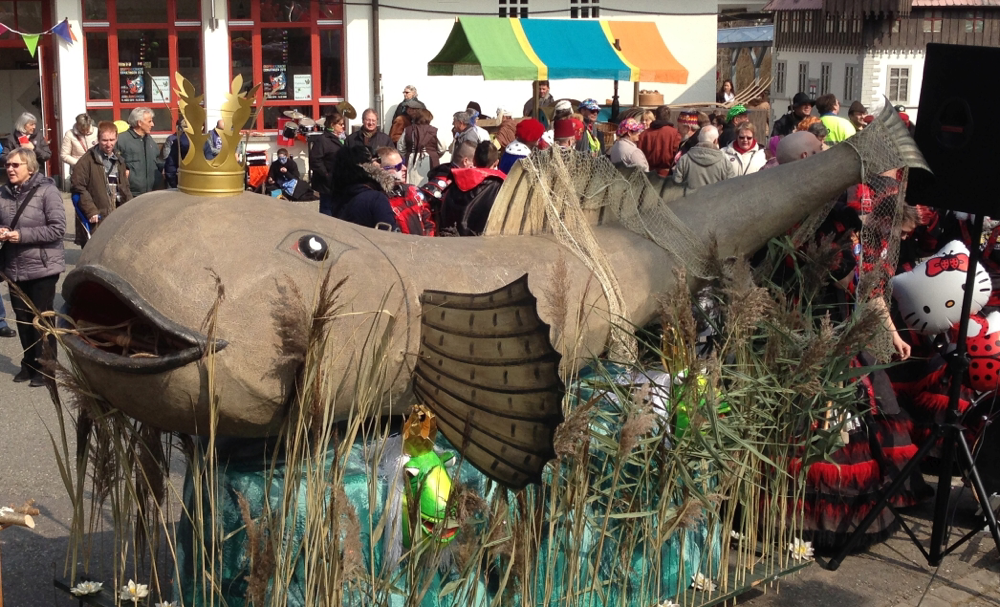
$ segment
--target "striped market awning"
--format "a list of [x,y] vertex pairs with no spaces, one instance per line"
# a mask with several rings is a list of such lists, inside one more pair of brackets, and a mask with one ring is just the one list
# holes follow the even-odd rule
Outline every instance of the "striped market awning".
[[428,66],[428,75],[481,75],[487,80],[595,79],[687,84],[688,72],[672,55],[660,35],[655,22],[535,19],[511,19],[487,17],[458,17],[445,45]]

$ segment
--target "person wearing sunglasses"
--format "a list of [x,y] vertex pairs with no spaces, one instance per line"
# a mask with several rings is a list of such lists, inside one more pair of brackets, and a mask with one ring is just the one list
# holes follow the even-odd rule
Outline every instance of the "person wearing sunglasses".
[[736,127],[736,138],[722,150],[731,162],[737,177],[758,172],[767,162],[765,151],[755,140],[755,126],[748,121]]
[[405,114],[409,106],[406,102],[413,100],[418,101],[417,96],[417,90],[415,86],[411,85],[406,85],[402,91],[403,99],[401,103],[396,108],[393,115],[393,122],[398,117]]
[[[35,317],[32,307],[41,312],[52,311],[58,277],[65,269],[63,239],[66,228],[66,219],[61,193],[52,180],[41,173],[35,152],[31,149],[17,148],[6,154],[5,169],[9,183],[0,188],[0,253],[4,273],[11,282],[11,299],[18,325],[23,354],[19,371],[13,378],[15,382],[29,382],[32,387],[44,386],[46,382],[41,361],[55,356],[55,337],[50,335],[45,341],[33,325]],[[28,299],[27,303],[15,294],[18,290]]]
[[436,236],[436,225],[433,220],[430,206],[427,201],[428,196],[416,186],[407,183],[407,167],[397,149],[386,145],[376,150],[376,159],[381,168],[394,182],[387,190],[390,204],[400,231],[405,234],[429,236]]

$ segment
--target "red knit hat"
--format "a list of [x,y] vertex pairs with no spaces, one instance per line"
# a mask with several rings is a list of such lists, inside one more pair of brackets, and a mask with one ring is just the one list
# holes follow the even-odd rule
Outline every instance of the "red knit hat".
[[545,131],[544,125],[536,119],[532,118],[525,118],[518,123],[515,132],[517,139],[527,143],[532,143],[536,142],[541,138]]
[[553,135],[554,139],[575,138],[575,126],[572,119],[560,119],[553,122]]

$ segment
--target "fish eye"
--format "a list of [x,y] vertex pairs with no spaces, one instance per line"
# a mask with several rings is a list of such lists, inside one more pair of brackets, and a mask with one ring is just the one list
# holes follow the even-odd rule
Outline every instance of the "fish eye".
[[327,243],[322,237],[312,234],[306,234],[298,239],[297,243],[299,251],[307,258],[317,261],[322,261],[326,260],[329,254],[329,248]]

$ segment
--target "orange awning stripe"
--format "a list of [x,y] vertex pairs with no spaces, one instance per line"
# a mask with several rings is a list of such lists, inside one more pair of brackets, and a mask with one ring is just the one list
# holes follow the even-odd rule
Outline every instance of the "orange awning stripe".
[[650,22],[608,21],[612,34],[619,42],[621,53],[630,64],[639,68],[638,80],[644,82],[686,84],[688,80],[688,71],[672,55],[663,40],[655,23]]

